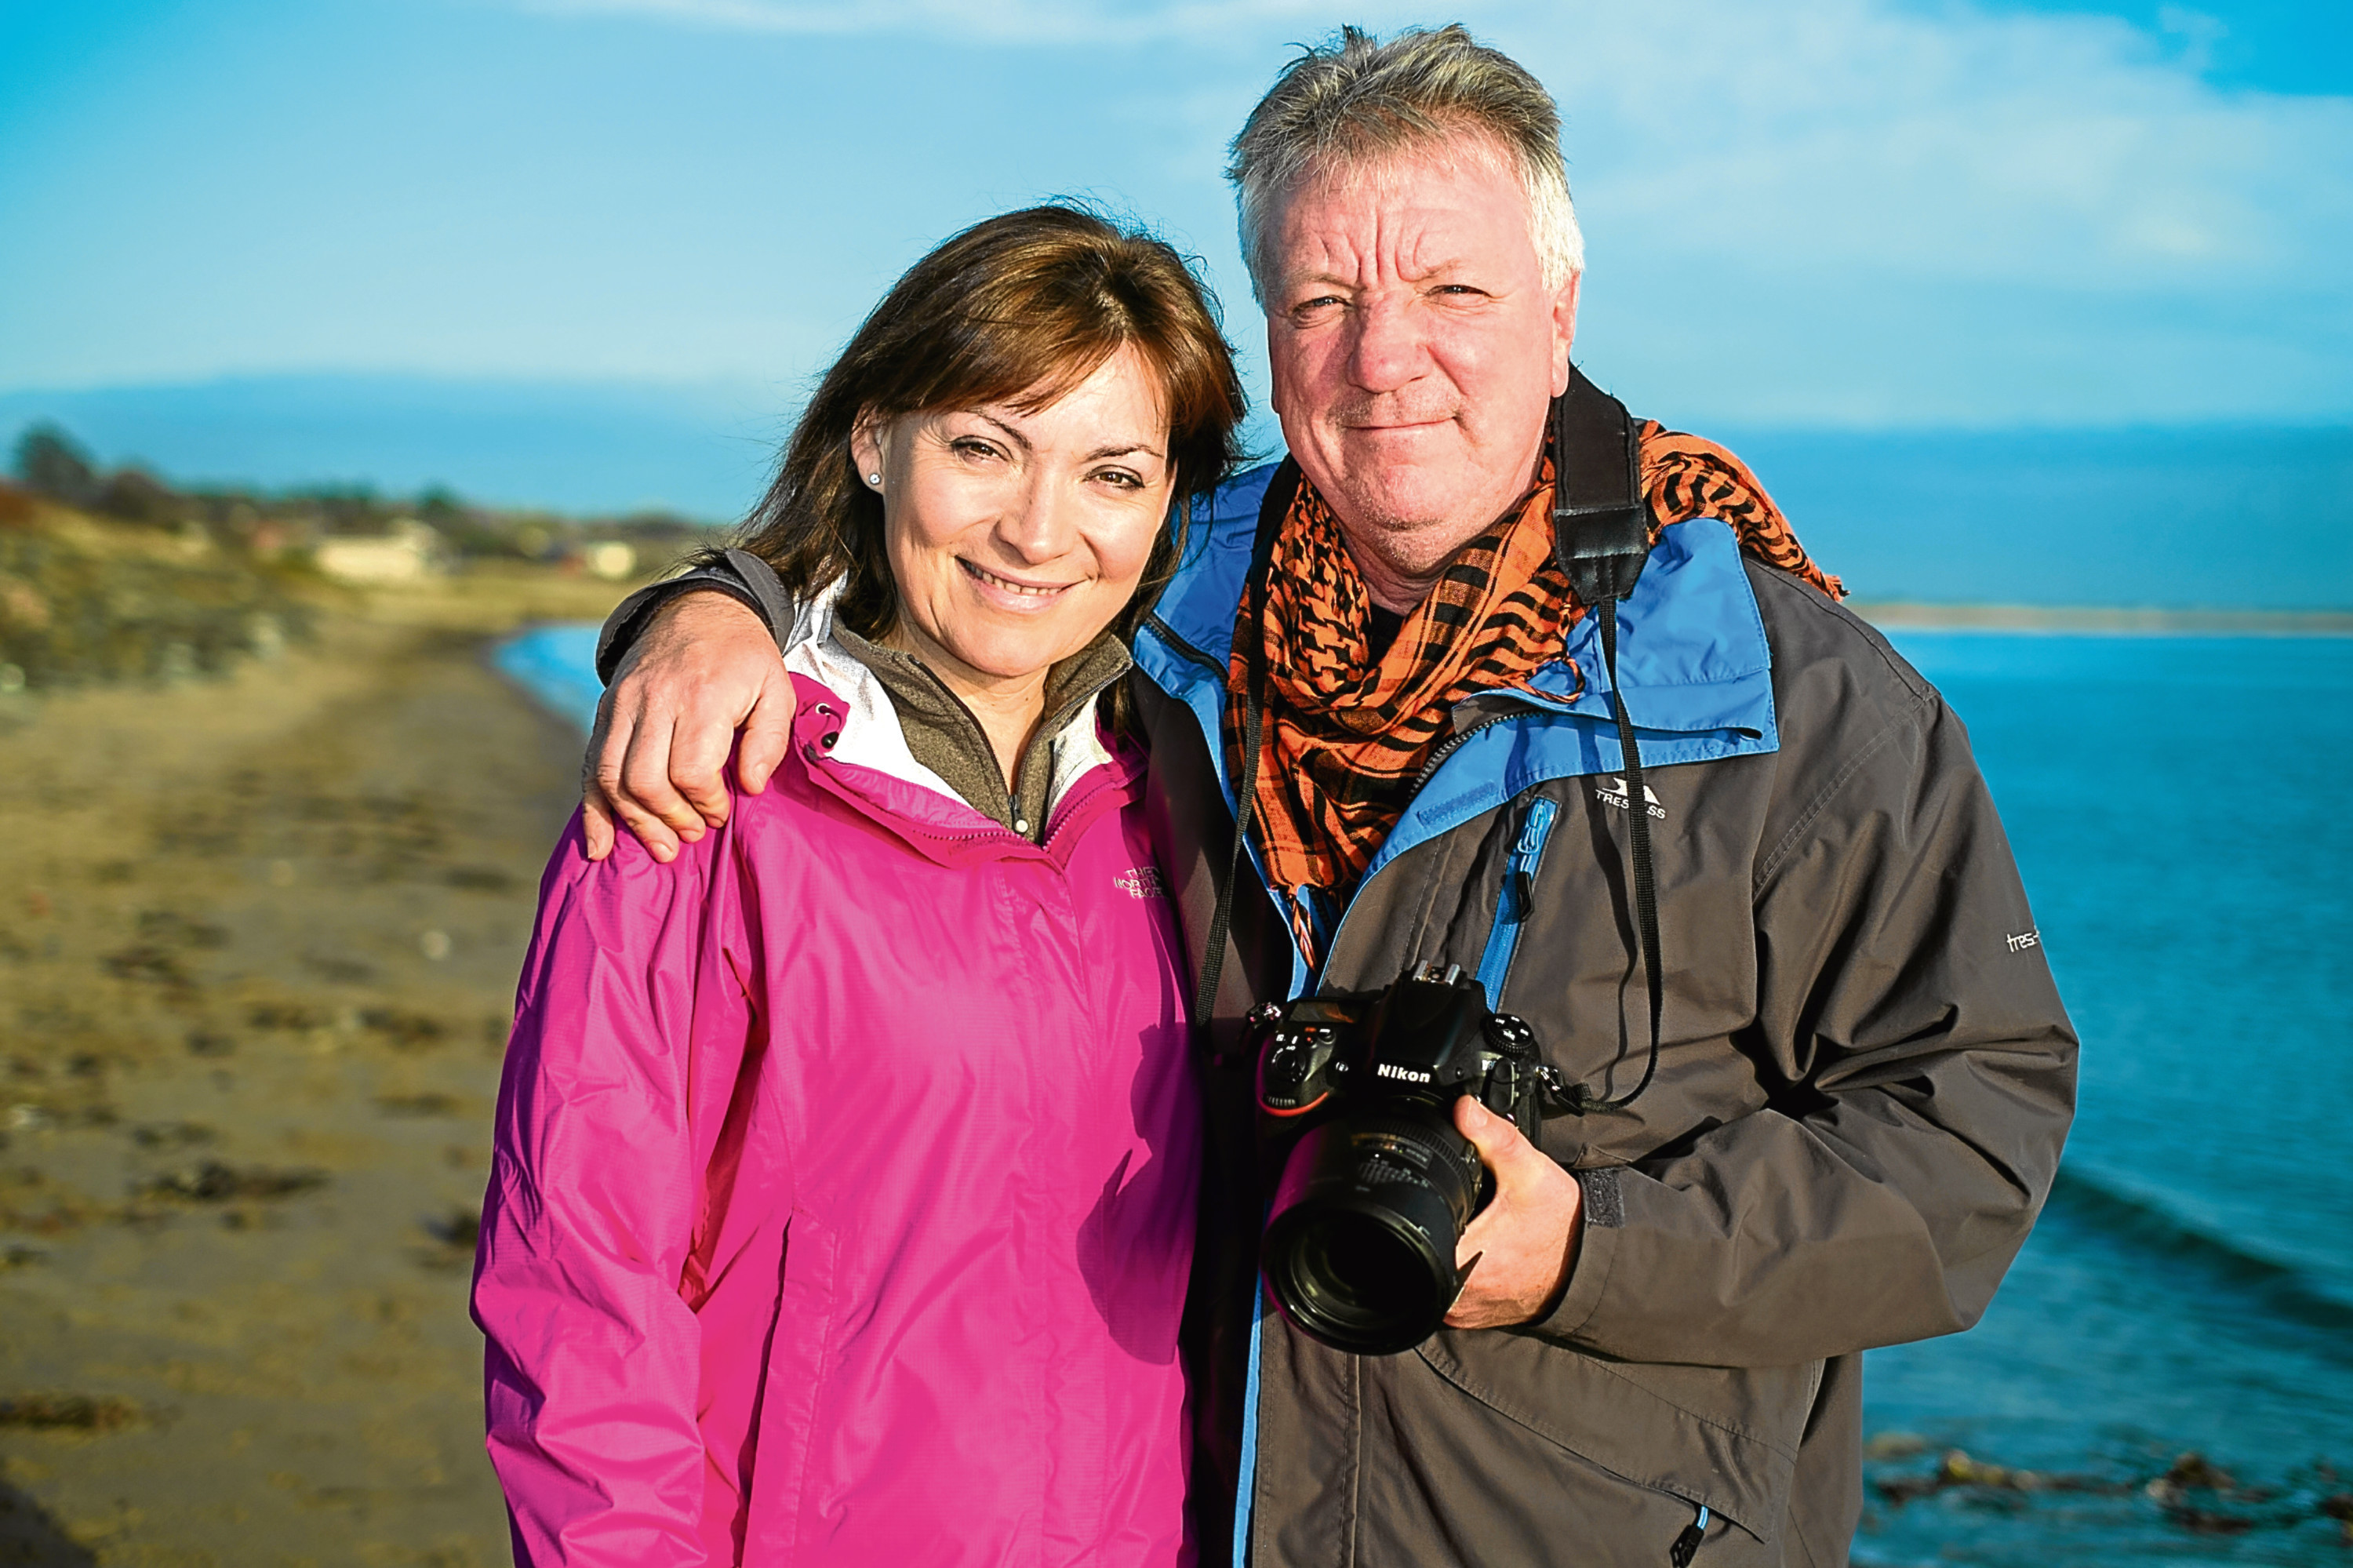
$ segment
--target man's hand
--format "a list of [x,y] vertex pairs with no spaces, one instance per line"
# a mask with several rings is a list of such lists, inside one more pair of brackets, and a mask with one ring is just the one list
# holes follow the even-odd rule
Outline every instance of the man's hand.
[[1567,1171],[1533,1146],[1509,1119],[1495,1115],[1467,1096],[1455,1104],[1455,1123],[1495,1176],[1498,1189],[1492,1202],[1471,1224],[1458,1245],[1457,1267],[1478,1259],[1445,1323],[1453,1328],[1498,1328],[1534,1320],[1551,1308],[1566,1286],[1581,1231],[1582,1187]]
[[675,858],[681,840],[694,841],[726,820],[729,800],[722,772],[737,728],[744,730],[736,770],[744,792],[759,794],[785,754],[796,705],[792,686],[767,627],[752,610],[723,592],[686,592],[660,609],[628,652],[600,703],[582,784],[587,858],[604,859],[616,842],[616,818],[660,862]]

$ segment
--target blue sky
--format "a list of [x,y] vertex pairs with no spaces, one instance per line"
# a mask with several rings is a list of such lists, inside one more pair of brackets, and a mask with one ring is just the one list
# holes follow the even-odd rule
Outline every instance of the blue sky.
[[[754,0],[136,0],[83,6],[0,1],[0,394],[338,372],[521,383],[671,386],[743,410],[786,407],[892,277],[934,238],[985,213],[1054,193],[1085,193],[1147,217],[1206,260],[1256,376],[1258,323],[1235,253],[1221,146],[1295,41],[1350,19],[1386,29],[1434,12],[1277,3],[884,0],[851,6]],[[1451,13],[1537,70],[1564,103],[1567,156],[1591,254],[1579,357],[1629,401],[1687,425],[1858,429],[2353,420],[2353,5],[2330,4],[2071,6],[1841,0],[1783,8],[1728,0],[1484,5]]]

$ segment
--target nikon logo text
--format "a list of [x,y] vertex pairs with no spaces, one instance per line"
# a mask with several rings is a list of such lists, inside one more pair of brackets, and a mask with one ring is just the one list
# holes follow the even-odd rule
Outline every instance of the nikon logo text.
[[1430,1072],[1407,1068],[1394,1064],[1383,1063],[1377,1065],[1376,1072],[1377,1076],[1423,1083],[1431,1082]]

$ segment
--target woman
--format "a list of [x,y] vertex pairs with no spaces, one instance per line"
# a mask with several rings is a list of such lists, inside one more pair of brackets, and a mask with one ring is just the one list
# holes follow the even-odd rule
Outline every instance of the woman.
[[1145,831],[1140,758],[1113,721],[1129,630],[1174,559],[1172,520],[1229,467],[1242,397],[1208,304],[1174,251],[1078,211],[1045,207],[989,220],[949,240],[902,277],[822,381],[744,544],[816,618],[787,657],[800,703],[792,752],[764,795],[737,799],[726,825],[660,864],[633,843],[592,864],[575,822],[548,869],[505,1073],[473,1303],[486,1337],[490,1447],[511,1506],[518,1561],[538,1564],[1174,1563],[1182,1559],[1186,1435],[1176,1336],[1192,1244],[1198,1106],[1186,1055],[1181,948]]

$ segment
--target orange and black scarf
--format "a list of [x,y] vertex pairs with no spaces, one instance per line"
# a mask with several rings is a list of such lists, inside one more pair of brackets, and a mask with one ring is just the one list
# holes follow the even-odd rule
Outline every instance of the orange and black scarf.
[[[1409,801],[1423,766],[1448,734],[1452,705],[1474,693],[1520,689],[1544,664],[1565,660],[1565,631],[1585,615],[1553,553],[1553,465],[1548,455],[1529,494],[1454,557],[1379,658],[1367,641],[1372,600],[1326,503],[1303,480],[1274,541],[1261,628],[1250,626],[1248,595],[1239,611],[1229,690],[1244,690],[1251,636],[1263,638],[1268,684],[1256,789],[1256,824],[1270,881],[1283,893],[1303,948],[1315,959],[1307,899],[1317,895],[1344,903]],[[1838,597],[1843,588],[1812,563],[1755,476],[1728,450],[1648,421],[1639,428],[1641,484],[1654,537],[1663,525],[1705,515],[1726,522],[1748,552]],[[1230,776],[1239,777],[1243,741],[1239,703],[1228,704],[1224,737]]]

